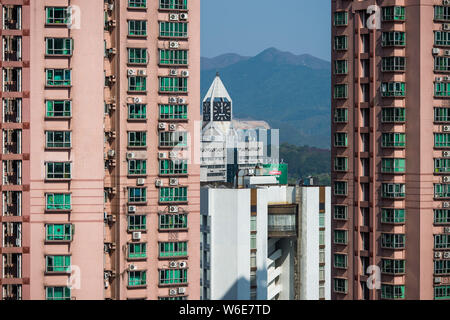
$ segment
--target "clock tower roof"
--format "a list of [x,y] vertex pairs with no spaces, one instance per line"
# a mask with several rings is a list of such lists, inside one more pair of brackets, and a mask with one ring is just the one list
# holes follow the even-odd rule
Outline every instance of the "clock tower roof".
[[219,73],[217,71],[216,76],[209,89],[203,100],[203,102],[207,101],[211,102],[220,101],[228,102],[232,103],[232,100],[222,81],[221,81]]

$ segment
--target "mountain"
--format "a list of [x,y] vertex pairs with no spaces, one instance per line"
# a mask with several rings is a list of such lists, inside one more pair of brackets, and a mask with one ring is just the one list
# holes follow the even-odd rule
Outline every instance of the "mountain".
[[299,55],[280,51],[274,48],[269,48],[254,57],[245,57],[234,54],[227,54],[212,58],[202,58],[201,85],[202,98],[205,95],[216,73],[220,73],[221,78],[233,100],[233,114],[234,118],[246,120],[265,120],[274,128],[280,129],[280,143],[285,142],[295,145],[307,145],[324,148],[330,148],[330,63],[307,54]]

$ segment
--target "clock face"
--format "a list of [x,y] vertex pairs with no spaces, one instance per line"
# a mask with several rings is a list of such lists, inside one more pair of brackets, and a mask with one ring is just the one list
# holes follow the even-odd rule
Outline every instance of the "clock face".
[[205,101],[203,104],[203,121],[210,121],[211,119],[211,112],[210,103],[209,101]]
[[231,103],[229,102],[222,101],[218,102],[214,102],[213,107],[213,120],[216,121],[231,121]]

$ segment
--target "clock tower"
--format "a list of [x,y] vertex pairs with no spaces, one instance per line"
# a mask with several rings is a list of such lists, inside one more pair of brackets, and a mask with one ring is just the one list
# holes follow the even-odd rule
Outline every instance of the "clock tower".
[[219,73],[217,73],[215,78],[203,100],[202,112],[203,114],[203,127],[212,122],[219,122],[231,124],[232,118],[232,100],[227,91],[223,83],[220,78]]

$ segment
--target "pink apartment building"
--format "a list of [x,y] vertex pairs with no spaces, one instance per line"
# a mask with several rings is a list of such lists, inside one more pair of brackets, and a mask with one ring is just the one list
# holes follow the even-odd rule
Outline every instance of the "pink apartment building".
[[[333,192],[332,299],[450,299],[450,178],[450,103],[450,0],[368,0],[364,1],[332,0],[332,181]],[[379,267],[379,285],[372,291],[367,283],[374,279],[370,266]]]
[[94,0],[0,0],[2,53],[0,57],[2,113],[2,146],[0,154],[3,177],[0,188],[2,193],[0,283],[0,299],[200,299],[199,163],[190,160],[196,146],[189,141],[194,135],[194,123],[199,120],[200,92],[200,0]]

